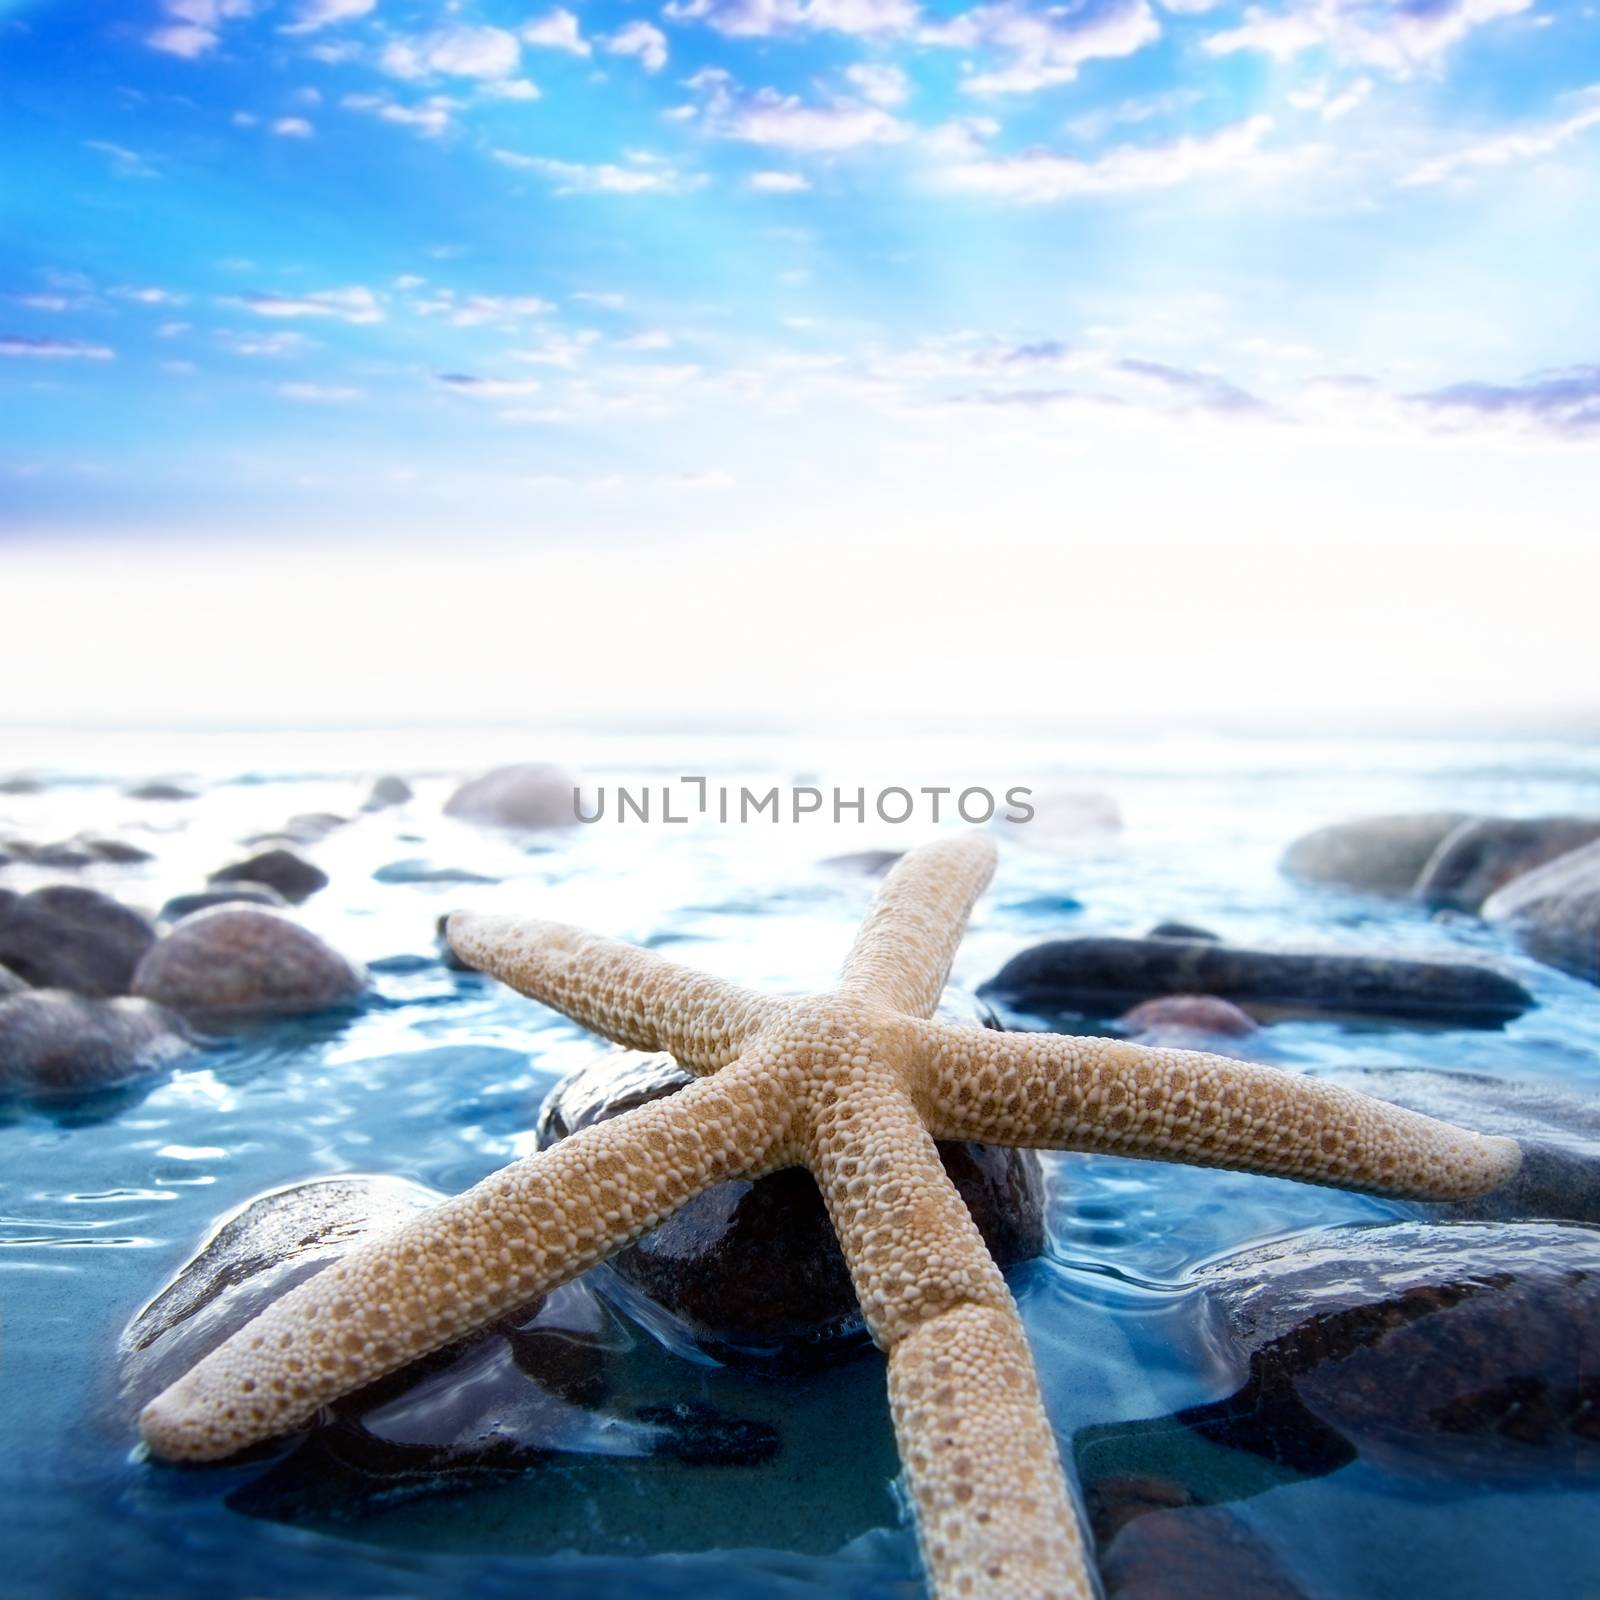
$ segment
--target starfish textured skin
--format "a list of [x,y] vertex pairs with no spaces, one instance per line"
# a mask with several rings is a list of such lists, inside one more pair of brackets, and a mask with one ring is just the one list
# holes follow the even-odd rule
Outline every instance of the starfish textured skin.
[[147,1406],[139,1424],[152,1452],[171,1459],[215,1459],[304,1425],[321,1406],[494,1319],[587,1270],[712,1184],[803,1163],[817,1178],[872,1334],[887,1355],[890,1403],[931,1587],[937,1595],[1084,1600],[1093,1592],[1083,1538],[1014,1300],[934,1149],[936,1137],[1101,1152],[1244,1170],[1400,1196],[1453,1200],[1496,1189],[1517,1170],[1519,1147],[1285,1071],[1201,1053],[1058,1035],[1003,1033],[930,1022],[969,914],[994,869],[994,846],[983,834],[959,834],[911,852],[888,876],[832,994],[770,999],[635,948],[560,924],[459,912],[449,920],[449,941],[464,959],[620,1044],[670,1052],[699,1079],[682,1091],[581,1131],[352,1252],[266,1309]]

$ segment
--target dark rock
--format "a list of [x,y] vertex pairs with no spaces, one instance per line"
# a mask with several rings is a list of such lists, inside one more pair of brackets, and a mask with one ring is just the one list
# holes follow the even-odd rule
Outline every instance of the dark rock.
[[11,969],[0,963],[0,999],[27,991],[31,986]]
[[1169,938],[1220,942],[1220,936],[1205,928],[1173,920],[1159,923],[1152,927],[1144,937],[1152,939]]
[[577,784],[571,774],[556,765],[543,763],[525,763],[496,768],[460,785],[445,803],[444,814],[471,822],[508,828],[537,829],[574,826],[578,823],[573,799]]
[[[1307,1591],[1291,1577],[1269,1541],[1226,1508],[1189,1505],[1178,1484],[1158,1479],[1099,1484],[1089,1510],[1100,1551],[1099,1574],[1107,1600],[1211,1600],[1223,1593],[1231,1600],[1307,1600]],[[1126,1530],[1101,1534],[1101,1520]]]
[[114,864],[136,864],[154,859],[153,853],[138,846],[120,840],[97,838],[90,838],[84,841],[84,845],[97,860]]
[[1472,818],[1456,811],[1374,816],[1321,827],[1293,842],[1281,861],[1281,871],[1301,881],[1343,887],[1382,895],[1403,896],[1412,890],[1429,861],[1448,834]]
[[1600,1375],[1593,1331],[1600,1316],[1600,1229],[1543,1222],[1514,1224],[1401,1222],[1333,1228],[1242,1252],[1197,1272],[1206,1326],[1195,1335],[1195,1358],[1209,1373],[1225,1357],[1240,1375],[1233,1395],[1161,1418],[1089,1427],[1074,1438],[1078,1470],[1092,1504],[1098,1483],[1138,1478],[1169,1481],[1153,1502],[1217,1504],[1330,1473],[1356,1461],[1418,1481],[1482,1486],[1591,1481],[1600,1471]]
[[174,923],[184,917],[216,905],[246,903],[280,908],[286,905],[283,896],[266,884],[242,881],[228,886],[176,896],[168,900],[162,907],[157,920]]
[[[802,1168],[790,1168],[754,1180],[723,1183],[703,1192],[639,1242],[614,1255],[594,1274],[597,1286],[671,1345],[695,1347],[732,1364],[802,1372],[840,1360],[862,1348],[867,1337],[849,1274],[814,1179]],[[940,1144],[941,1157],[997,1261],[1005,1268],[1035,1256],[1043,1247],[1043,1186],[1037,1158],[1031,1151],[971,1144]],[[564,1080],[548,1097],[539,1120],[539,1143],[545,1148],[569,1134],[675,1092],[691,1081],[668,1055],[616,1051]]]
[[330,880],[320,869],[286,849],[273,849],[214,872],[208,876],[208,883],[252,882],[266,884],[292,903],[301,903],[327,885]]
[[39,779],[26,775],[12,775],[0,780],[0,795],[30,795],[42,792],[44,785]]
[[198,798],[195,792],[179,784],[163,780],[155,780],[132,787],[125,791],[128,797],[148,801],[178,802]]
[[1600,846],[1600,841],[1574,850],[1516,879],[1490,897],[1481,910],[1490,922],[1511,924],[1523,948],[1540,961],[1590,981],[1600,983]]
[[155,929],[142,915],[91,889],[70,885],[50,885],[23,896],[0,888],[0,960],[34,987],[66,989],[102,999],[127,992],[135,966],[155,941]]
[[1443,840],[1422,871],[1413,891],[1418,899],[1432,907],[1477,913],[1489,896],[1523,875],[1600,839],[1600,818],[1547,817],[1531,819],[1479,818],[1462,823]]
[[349,819],[334,813],[317,812],[292,815],[280,830],[246,837],[242,842],[250,846],[264,846],[275,852],[287,845],[307,845],[315,843],[337,829],[346,825]]
[[1490,1194],[1463,1201],[1408,1203],[1418,1214],[1447,1219],[1508,1220],[1538,1218],[1600,1223],[1600,1097],[1530,1080],[1406,1067],[1320,1069],[1315,1075],[1409,1109],[1488,1134],[1514,1137],[1522,1147],[1523,1162],[1513,1180]]
[[0,1000],[0,1090],[38,1094],[81,1093],[122,1083],[164,1065],[190,1048],[178,1020],[146,1000],[94,999],[56,989],[30,989]]
[[87,847],[75,841],[59,841],[46,844],[28,847],[24,857],[30,864],[57,869],[78,869],[93,863],[96,858]]
[[1122,1032],[1130,1036],[1173,1035],[1205,1035],[1219,1037],[1243,1037],[1258,1031],[1258,1026],[1252,1017],[1231,1002],[1213,995],[1189,995],[1175,994],[1143,1002],[1125,1014],[1118,1022]]
[[1454,1026],[1497,1027],[1533,1005],[1532,996],[1511,978],[1483,964],[1461,961],[1421,961],[1388,956],[1314,952],[1254,950],[1202,940],[1085,937],[1047,942],[1019,953],[978,990],[1021,1012],[1040,1017],[1112,1018],[1147,999],[1178,994],[1218,996],[1244,1008],[1259,1020],[1313,1016]]
[[447,927],[450,913],[443,913],[435,921],[435,946],[442,964],[449,970],[465,973],[473,973],[477,970],[466,963],[456,954],[449,941]]
[[867,876],[884,876],[906,852],[886,849],[874,849],[843,854],[824,859],[821,865],[860,873]]
[[375,881],[386,884],[415,884],[438,883],[491,884],[503,880],[459,868],[433,866],[421,859],[409,858],[387,864],[375,870],[373,876]]
[[312,1012],[354,1002],[365,987],[365,973],[307,930],[281,914],[263,907],[220,905],[184,917],[145,957],[134,976],[133,992],[186,1014],[225,1021],[229,1016],[274,1015]]
[[403,804],[413,798],[413,790],[401,777],[391,774],[381,776],[375,780],[367,798],[362,807],[363,811],[371,812]]

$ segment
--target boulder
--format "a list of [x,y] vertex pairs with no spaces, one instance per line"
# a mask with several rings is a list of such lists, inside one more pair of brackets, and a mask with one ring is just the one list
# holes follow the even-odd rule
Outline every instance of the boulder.
[[176,802],[197,798],[195,791],[169,780],[153,780],[131,787],[125,791],[128,797],[147,801]]
[[1477,961],[1426,961],[1379,955],[1248,949],[1210,940],[1085,937],[1046,942],[1018,953],[979,990],[1017,1011],[1042,1018],[1113,1018],[1144,1001],[1161,996],[1204,995],[1229,1000],[1259,1020],[1310,1017],[1496,1028],[1533,1005],[1532,996],[1511,978]]
[[1539,960],[1591,982],[1600,982],[1600,841],[1565,854],[1516,879],[1492,895],[1481,908],[1489,922],[1511,924],[1523,948]]
[[365,988],[365,972],[287,916],[263,907],[222,905],[202,910],[182,919],[142,960],[132,982],[135,993],[178,1011],[203,1019],[307,1013],[355,1002]]
[[1546,817],[1533,819],[1477,818],[1465,821],[1444,838],[1423,869],[1414,888],[1415,897],[1431,907],[1477,913],[1489,897],[1509,883],[1555,859],[1600,840],[1600,818]]
[[57,989],[29,989],[0,1000],[0,1090],[33,1094],[82,1093],[126,1082],[169,1063],[191,1048],[179,1021],[158,1006],[136,999],[95,999]]
[[245,860],[220,869],[207,877],[210,884],[244,882],[264,884],[275,890],[287,901],[294,904],[301,903],[327,885],[330,880],[321,870],[289,850],[278,848],[268,850]]
[[0,999],[27,991],[31,986],[9,967],[0,963]]
[[1470,817],[1464,813],[1443,811],[1376,816],[1327,825],[1299,838],[1289,847],[1280,864],[1282,872],[1303,882],[1341,887],[1389,896],[1407,896],[1443,840]]
[[[723,1362],[796,1373],[843,1360],[863,1347],[868,1339],[849,1274],[814,1179],[803,1168],[789,1168],[755,1180],[721,1183],[699,1195],[643,1239],[613,1256],[595,1273],[596,1285],[675,1348],[707,1352]],[[997,1261],[1005,1268],[1030,1258],[1043,1248],[1043,1182],[1035,1153],[996,1146],[941,1143],[940,1156]],[[539,1121],[540,1147],[683,1088],[691,1080],[667,1054],[612,1052],[562,1081],[547,1099]]]
[[1125,1035],[1150,1041],[1158,1037],[1164,1041],[1193,1035],[1217,1038],[1239,1038],[1258,1031],[1258,1025],[1250,1015],[1231,1002],[1214,995],[1198,994],[1174,994],[1142,1002],[1120,1018],[1118,1026]]
[[282,895],[266,884],[242,881],[216,888],[172,897],[162,906],[157,920],[170,923],[209,907],[225,904],[252,904],[283,908],[287,903]]
[[65,884],[44,887],[24,896],[0,888],[0,960],[33,987],[65,989],[102,999],[128,992],[135,967],[155,941],[155,929],[143,915],[94,890]]
[[155,859],[153,853],[141,847],[122,840],[94,837],[83,840],[85,848],[99,861],[120,865],[141,863]]
[[1150,928],[1144,937],[1152,939],[1169,938],[1213,941],[1220,942],[1219,936],[1206,928],[1176,920],[1168,920],[1159,923]]
[[403,804],[413,798],[413,790],[405,780],[393,774],[381,776],[375,780],[361,809],[368,812],[380,810]]
[[447,800],[444,814],[474,823],[514,829],[539,829],[574,826],[578,823],[573,800],[577,782],[569,772],[553,764],[524,763],[496,768],[461,784]]

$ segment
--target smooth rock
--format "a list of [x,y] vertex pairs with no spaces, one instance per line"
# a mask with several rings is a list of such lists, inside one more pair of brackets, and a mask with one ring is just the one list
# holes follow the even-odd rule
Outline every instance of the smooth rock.
[[1180,921],[1170,920],[1158,923],[1148,930],[1145,937],[1150,939],[1169,938],[1222,942],[1217,934],[1205,928]]
[[215,905],[246,903],[282,908],[287,904],[283,896],[266,884],[241,881],[224,887],[176,896],[168,900],[162,907],[158,915],[158,920],[170,923]]
[[372,875],[375,881],[385,884],[421,884],[434,883],[491,884],[503,881],[498,878],[459,868],[434,866],[422,859],[409,858],[387,864],[375,870]]
[[1227,1360],[1239,1386],[1229,1397],[1158,1418],[1081,1429],[1074,1441],[1079,1473],[1092,1501],[1095,1483],[1138,1477],[1170,1480],[1164,1497],[1178,1503],[1219,1504],[1336,1471],[1356,1461],[1419,1482],[1473,1487],[1591,1483],[1600,1473],[1600,1373],[1594,1328],[1600,1324],[1600,1229],[1555,1223],[1398,1222],[1330,1228],[1241,1252],[1197,1271],[1203,1326],[1194,1333],[1193,1360],[1209,1374]]
[[1522,1164],[1512,1181],[1492,1193],[1469,1200],[1446,1202],[1406,1202],[1417,1214],[1444,1219],[1507,1220],[1538,1218],[1600,1223],[1600,1096],[1538,1081],[1422,1068],[1381,1067],[1318,1069],[1315,1076],[1476,1131],[1515,1138],[1523,1148]]
[[843,854],[823,859],[821,865],[876,877],[885,875],[895,863],[901,859],[906,852],[887,849],[872,849]]
[[266,847],[270,850],[282,849],[287,845],[309,845],[317,842],[339,828],[347,825],[349,819],[338,814],[326,812],[294,814],[276,831],[249,836],[242,841],[245,845]]
[[[76,841],[67,840],[23,847],[19,853],[33,865],[59,869],[78,869],[93,863],[96,858],[86,846]],[[14,841],[13,850],[18,849]]]
[[0,888],[0,960],[33,987],[65,989],[102,999],[128,992],[135,967],[155,941],[155,929],[141,914],[94,890],[73,885],[49,885],[24,896]]
[[1205,994],[1174,994],[1143,1002],[1118,1019],[1123,1034],[1148,1038],[1155,1035],[1190,1034],[1220,1037],[1243,1037],[1258,1031],[1258,1025],[1250,1015],[1228,1000]]
[[413,798],[413,790],[405,780],[393,774],[381,776],[375,780],[361,809],[368,812],[380,810],[403,804]]
[[133,980],[133,992],[183,1013],[221,1020],[234,1016],[308,1013],[354,1002],[365,987],[365,972],[287,916],[263,907],[220,905],[196,912],[177,923],[142,960]]
[[1109,1018],[1157,996],[1206,995],[1230,1000],[1259,1020],[1310,1017],[1482,1027],[1498,1027],[1533,1005],[1533,997],[1514,980],[1486,965],[1464,961],[1422,961],[1388,956],[1247,949],[1204,940],[1085,937],[1047,942],[1019,953],[978,990],[1021,1012],[1040,1017]]
[[1106,1600],[1218,1600],[1308,1600],[1307,1591],[1293,1579],[1269,1541],[1224,1507],[1194,1506],[1180,1486],[1163,1479],[1136,1479],[1098,1485],[1088,1511],[1100,1551],[1098,1566]]
[[117,865],[141,863],[155,859],[153,853],[141,847],[122,840],[92,837],[84,841],[85,846],[97,860]]
[[9,795],[20,796],[41,793],[45,785],[38,779],[24,774],[16,774],[0,780],[0,795]]
[[1442,841],[1470,817],[1462,812],[1429,812],[1374,816],[1328,825],[1301,837],[1291,845],[1279,864],[1286,875],[1305,882],[1342,887],[1381,895],[1400,896],[1409,894]]
[[[868,1340],[853,1287],[815,1181],[803,1168],[790,1168],[754,1180],[723,1183],[703,1192],[639,1242],[609,1258],[594,1276],[598,1287],[674,1348],[699,1349],[731,1364],[795,1372],[815,1369],[855,1354]],[[1043,1248],[1043,1182],[1035,1153],[996,1146],[940,1143],[940,1155],[996,1259],[1005,1268],[1031,1258]],[[677,1091],[692,1081],[665,1053],[613,1052],[562,1081],[547,1099],[539,1120],[539,1143],[545,1148],[571,1133]]]
[[149,801],[174,802],[197,799],[195,792],[177,783],[164,780],[154,780],[137,785],[126,790],[126,795],[131,798]]
[[265,884],[276,891],[290,903],[299,904],[327,885],[330,880],[324,872],[288,849],[272,849],[209,874],[208,884],[246,882]]
[[1413,890],[1417,898],[1431,907],[1477,913],[1489,897],[1509,883],[1559,857],[1600,840],[1600,818],[1546,817],[1533,819],[1477,818],[1463,823],[1446,836],[1423,869]]
[[27,991],[31,986],[8,966],[0,963],[0,998]]
[[1566,854],[1512,881],[1485,901],[1482,911],[1487,921],[1512,925],[1523,948],[1537,959],[1579,977],[1600,984],[1600,845],[1599,841]]
[[30,989],[0,1000],[0,1090],[41,1094],[86,1092],[125,1082],[166,1064],[191,1048],[179,1021],[158,1006],[137,999],[95,999],[57,989]]
[[444,814],[474,823],[517,829],[537,829],[576,826],[577,820],[574,804],[576,781],[568,771],[550,763],[524,763],[495,768],[460,785],[445,803]]

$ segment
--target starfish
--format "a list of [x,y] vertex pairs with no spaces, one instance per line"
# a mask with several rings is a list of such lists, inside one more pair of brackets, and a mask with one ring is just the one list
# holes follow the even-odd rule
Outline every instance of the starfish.
[[139,1421],[150,1450],[163,1458],[215,1459],[304,1425],[319,1407],[563,1284],[646,1232],[708,1185],[803,1163],[819,1183],[875,1342],[886,1352],[891,1409],[931,1587],[937,1595],[1086,1599],[1093,1592],[1085,1544],[1014,1300],[936,1153],[936,1138],[1092,1151],[1256,1172],[1392,1195],[1451,1200],[1491,1191],[1516,1171],[1520,1148],[1306,1077],[1208,1054],[1044,1033],[1004,1033],[930,1022],[970,911],[994,870],[993,843],[971,832],[908,853],[886,879],[832,993],[773,999],[569,925],[456,912],[448,936],[463,959],[625,1047],[669,1051],[698,1079],[681,1092],[580,1131],[351,1253],[264,1310],[150,1404]]

